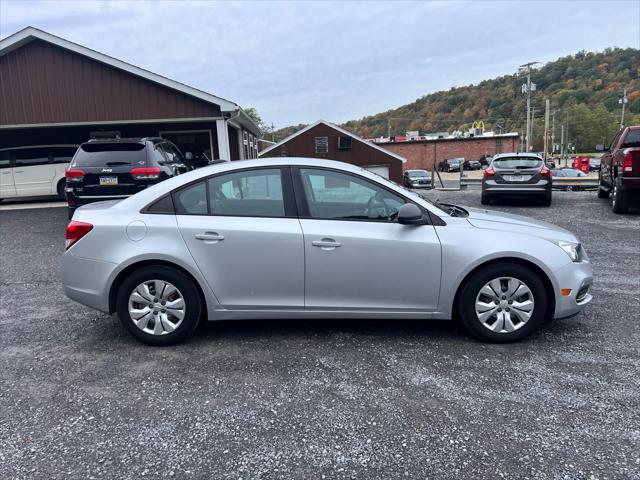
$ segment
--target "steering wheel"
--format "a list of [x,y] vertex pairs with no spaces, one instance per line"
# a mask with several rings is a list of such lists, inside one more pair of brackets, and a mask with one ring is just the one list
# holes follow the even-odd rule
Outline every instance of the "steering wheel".
[[376,192],[368,201],[365,211],[365,215],[369,218],[373,219],[386,218],[391,218],[391,213],[380,192]]

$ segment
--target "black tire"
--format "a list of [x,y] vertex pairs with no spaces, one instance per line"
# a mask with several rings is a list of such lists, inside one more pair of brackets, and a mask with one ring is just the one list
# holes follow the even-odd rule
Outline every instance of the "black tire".
[[63,200],[66,200],[66,198],[64,190],[66,185],[66,181],[62,178],[58,183],[56,187],[57,196]]
[[602,180],[602,174],[601,172],[599,173],[598,184],[597,197],[601,199],[606,199],[610,197],[610,189],[606,188]]
[[[457,307],[461,321],[472,335],[481,340],[494,343],[505,343],[518,341],[526,337],[536,330],[544,323],[547,312],[548,299],[542,280],[530,269],[520,264],[503,262],[490,265],[478,271],[469,279],[462,289]],[[482,288],[489,282],[500,277],[511,277],[519,280],[528,286],[533,296],[534,302],[534,308],[531,317],[517,330],[510,332],[495,332],[483,325],[476,314],[475,308],[476,300]]]
[[611,195],[612,205],[612,209],[614,213],[621,214],[626,213],[628,209],[628,194],[622,186],[621,182],[619,177],[614,180],[613,186],[613,190]]
[[547,207],[551,206],[552,202],[552,193],[550,192],[544,196],[541,200],[541,202],[542,206],[546,206]]
[[71,220],[74,214],[75,210],[75,208],[68,208],[68,219]]
[[[165,266],[148,266],[135,271],[124,280],[118,291],[116,302],[116,310],[119,318],[124,327],[137,339],[143,343],[153,346],[165,346],[178,343],[189,337],[197,327],[201,317],[202,303],[197,287],[191,278],[179,270]],[[137,327],[130,315],[128,307],[129,297],[140,284],[151,280],[161,280],[170,283],[176,287],[182,295],[185,307],[184,316],[181,323],[172,332],[159,335],[147,333]]]

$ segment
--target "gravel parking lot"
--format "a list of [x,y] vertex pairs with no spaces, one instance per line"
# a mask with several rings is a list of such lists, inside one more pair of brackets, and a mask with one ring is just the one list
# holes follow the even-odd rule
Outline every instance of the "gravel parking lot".
[[[572,230],[581,239],[595,266],[594,301],[582,316],[552,323],[524,343],[490,346],[473,340],[454,322],[382,321],[279,321],[210,323],[185,344],[169,348],[144,347],[128,335],[116,319],[71,302],[62,294],[58,269],[67,219],[65,208],[0,211],[0,478],[274,478],[538,478],[601,479],[640,478],[640,336],[637,319],[640,300],[640,214],[618,216],[592,192],[555,192],[552,207],[494,205],[490,207],[547,220]],[[426,192],[425,196],[480,207],[479,189],[459,192]]]

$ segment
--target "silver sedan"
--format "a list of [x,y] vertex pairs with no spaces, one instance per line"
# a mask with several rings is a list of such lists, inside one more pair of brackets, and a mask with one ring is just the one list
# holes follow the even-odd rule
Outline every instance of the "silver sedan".
[[141,341],[153,345],[173,344],[188,337],[202,320],[297,318],[366,318],[460,319],[472,334],[487,341],[504,342],[522,339],[540,326],[546,319],[567,317],[579,313],[591,300],[592,268],[586,253],[574,235],[553,225],[519,216],[430,202],[404,188],[356,166],[332,161],[295,158],[273,158],[213,165],[166,180],[124,200],[95,203],[77,209],[67,231],[62,273],[65,292],[71,299],[106,313],[116,312],[125,328]]

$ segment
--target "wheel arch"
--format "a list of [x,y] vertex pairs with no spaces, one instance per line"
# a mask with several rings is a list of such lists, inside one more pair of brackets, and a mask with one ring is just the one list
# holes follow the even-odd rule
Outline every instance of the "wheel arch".
[[128,275],[134,271],[144,267],[155,266],[163,266],[175,269],[190,278],[196,286],[196,290],[199,296],[201,302],[202,318],[208,319],[208,304],[207,299],[198,280],[185,268],[169,261],[154,259],[141,260],[131,264],[118,273],[111,284],[109,292],[109,313],[114,313],[116,310],[116,302],[118,291],[124,280]]
[[552,281],[544,270],[533,262],[529,260],[517,257],[502,257],[491,259],[479,264],[467,273],[457,287],[452,306],[452,317],[456,318],[458,315],[458,311],[457,307],[459,304],[461,294],[464,287],[472,276],[482,269],[494,264],[507,263],[512,263],[521,265],[528,268],[532,271],[539,277],[543,284],[547,295],[547,310],[545,313],[545,318],[552,318],[555,312],[556,300],[554,287]]

